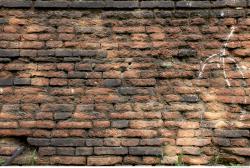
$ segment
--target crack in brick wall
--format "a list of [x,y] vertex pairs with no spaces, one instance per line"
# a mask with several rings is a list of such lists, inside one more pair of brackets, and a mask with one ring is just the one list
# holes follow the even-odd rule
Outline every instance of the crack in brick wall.
[[[196,165],[239,164],[248,165],[250,153],[249,141],[250,81],[249,47],[250,5],[247,0],[173,1],[47,1],[40,0],[32,1],[27,0],[11,1],[1,0],[0,5],[0,93],[0,155],[5,161],[15,149],[10,146],[18,147],[22,143],[27,150],[12,163],[22,165],[34,164],[39,165],[176,165],[182,164]],[[227,43],[226,50],[235,59],[224,61],[227,77],[230,82],[230,88],[225,82],[223,71],[217,64],[220,59],[206,65],[206,69],[199,79],[200,62],[210,55],[219,53],[232,26],[236,26],[234,34]],[[235,66],[241,67],[240,71],[244,74],[244,79]]]

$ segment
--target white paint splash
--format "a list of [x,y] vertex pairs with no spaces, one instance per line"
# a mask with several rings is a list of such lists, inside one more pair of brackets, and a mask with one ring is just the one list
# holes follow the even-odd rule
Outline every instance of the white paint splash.
[[219,62],[221,63],[217,63],[217,67],[219,68],[222,67],[223,71],[223,73],[224,79],[228,87],[229,86],[230,88],[231,84],[228,78],[227,71],[226,73],[225,60],[227,59],[231,61],[235,64],[237,71],[239,71],[243,80],[245,77],[245,76],[242,70],[240,69],[242,69],[237,62],[234,57],[229,56],[226,54],[228,43],[230,39],[233,35],[235,30],[235,28],[233,25],[229,34],[226,39],[226,42],[224,43],[222,48],[221,48],[219,53],[211,55],[202,62],[201,60],[201,67],[199,73],[198,78],[202,78],[204,71],[208,63],[214,62],[215,58],[219,58]]

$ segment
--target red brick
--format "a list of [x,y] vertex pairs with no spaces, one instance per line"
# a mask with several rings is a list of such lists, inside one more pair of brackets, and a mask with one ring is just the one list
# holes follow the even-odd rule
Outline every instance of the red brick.
[[57,123],[57,128],[92,128],[92,123],[90,122],[83,122],[67,121],[61,121]]
[[37,86],[48,86],[49,84],[49,80],[46,78],[32,78],[31,80],[31,84]]
[[14,122],[2,122],[1,120],[0,124],[0,128],[17,128],[18,127],[18,123],[13,121]]
[[155,128],[160,127],[163,125],[163,121],[161,120],[150,121],[138,120],[134,120],[130,121],[130,127],[133,128],[152,128],[157,127]]
[[202,138],[204,139],[200,138],[177,138],[176,143],[177,145],[188,146],[192,146],[190,145],[197,146],[205,146],[211,144],[211,139],[207,138],[206,139]]
[[34,42],[36,41],[33,42],[29,41],[31,42],[26,41],[28,42],[20,42],[20,48],[25,49],[40,49],[44,47],[45,46],[44,42]]
[[86,158],[81,156],[82,157],[74,156],[54,156],[50,158],[50,163],[53,164],[69,165],[86,165]]
[[122,162],[122,157],[116,156],[91,156],[87,158],[87,165],[92,166],[97,166],[112,165],[121,164]]
[[27,27],[26,32],[29,33],[35,33],[44,32],[48,30],[48,27],[37,25],[31,25]]
[[53,86],[63,86],[67,85],[67,79],[53,78],[51,78],[50,81],[50,85]]

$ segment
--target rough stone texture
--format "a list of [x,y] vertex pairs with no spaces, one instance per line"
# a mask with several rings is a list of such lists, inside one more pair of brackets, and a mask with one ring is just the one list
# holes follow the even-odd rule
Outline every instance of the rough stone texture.
[[[220,155],[219,163],[248,165],[249,161],[250,80],[250,35],[250,2],[246,0],[185,0],[114,0],[89,1],[73,0],[35,0],[0,0],[0,150],[0,158],[6,159],[11,156],[16,148],[23,145],[28,149],[12,163],[18,165],[28,165],[35,157],[37,165],[174,165],[182,163],[188,165],[211,165],[216,157]],[[233,25],[235,30],[227,41]],[[222,46],[226,46],[225,53]]]

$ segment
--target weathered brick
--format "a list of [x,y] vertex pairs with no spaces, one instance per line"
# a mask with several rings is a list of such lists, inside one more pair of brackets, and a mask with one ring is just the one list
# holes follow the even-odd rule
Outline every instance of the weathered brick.
[[0,78],[0,86],[12,86],[13,84],[13,78]]
[[56,112],[54,115],[54,119],[57,120],[63,120],[67,119],[71,117],[72,113],[62,112]]
[[97,51],[95,50],[73,50],[72,53],[73,51],[73,56],[79,56],[88,57],[92,57],[97,55]]
[[71,104],[43,104],[41,107],[41,111],[48,112],[72,112],[74,110],[74,106]]
[[161,127],[163,125],[163,121],[161,120],[157,120],[153,121],[155,120],[149,121],[137,120],[133,120],[131,121],[130,122],[130,127],[133,128],[137,128],[135,129],[140,128],[150,128]]
[[212,139],[213,143],[215,143],[216,145],[225,146],[230,146],[230,140],[225,138],[214,138]]
[[99,166],[112,165],[121,164],[122,162],[122,157],[116,156],[99,156],[101,157],[95,156],[92,156],[88,157],[87,161],[87,165],[92,166]]
[[40,138],[28,138],[27,140],[29,144],[36,146],[49,146],[51,144],[50,139]]
[[209,8],[211,7],[211,3],[208,1],[203,2],[205,1],[178,1],[176,5],[176,8]]
[[69,7],[74,8],[84,8],[84,9],[88,8],[92,9],[97,8],[101,8],[105,7],[105,3],[101,1],[81,1],[83,2],[79,1],[80,2],[76,1],[75,2],[71,2],[69,3]]
[[53,164],[68,165],[85,165],[86,163],[86,158],[81,156],[82,157],[76,156],[54,156],[50,158],[50,163]]
[[1,4],[3,7],[18,8],[30,8],[32,6],[32,2],[30,1],[23,0],[13,1],[3,0],[2,2],[1,0]]
[[71,147],[57,147],[56,150],[56,154],[59,155],[73,156],[75,153],[75,148]]
[[76,138],[55,138],[51,139],[51,145],[54,146],[85,146],[85,141],[84,139]]
[[224,148],[222,149],[233,154],[239,155],[242,156],[250,156],[250,149],[248,148]]
[[57,124],[57,128],[63,129],[64,128],[92,128],[92,124],[91,122],[83,121],[78,121],[80,122],[76,121],[59,121]]
[[0,49],[0,57],[8,57],[13,58],[11,57],[16,57],[20,56],[19,50],[17,49]]
[[65,1],[66,2],[62,1],[58,1],[54,2],[48,1],[39,1],[41,0],[37,1],[36,2],[34,5],[35,8],[63,8],[68,6],[69,4],[69,3]]
[[141,1],[140,6],[142,8],[174,8],[174,2],[170,1]]
[[31,79],[29,78],[14,78],[14,85],[31,85]]
[[134,155],[154,155],[158,156],[162,155],[162,148],[160,147],[129,147],[129,154]]
[[107,1],[106,4],[106,8],[116,8],[120,9],[127,8],[131,9],[132,8],[137,8],[139,5],[137,1]]
[[204,139],[206,138],[201,139],[203,138],[177,138],[176,143],[177,145],[188,146],[192,145],[195,146],[205,146],[211,144],[211,139],[208,138]]
[[119,89],[119,93],[123,95],[136,95],[137,93],[137,92],[136,88],[132,87],[122,87],[120,88]]
[[76,150],[76,155],[87,156],[88,155],[92,155],[93,153],[93,148],[91,147],[77,147]]
[[249,137],[249,130],[226,130],[216,129],[215,132],[215,136],[224,137]]
[[208,164],[210,160],[210,157],[205,156],[207,155],[204,155],[200,156],[184,156],[182,159],[183,162],[187,164],[194,165],[201,165]]
[[86,146],[103,146],[103,139],[86,139]]
[[52,147],[39,147],[38,154],[42,156],[51,156],[56,154],[56,148]]
[[108,79],[104,80],[104,86],[107,87],[117,87],[121,85],[121,80],[119,79]]
[[0,24],[4,24],[8,22],[7,19],[3,18],[0,18]]
[[128,154],[128,149],[125,147],[95,147],[94,149],[94,153],[97,155],[123,155]]
[[71,57],[72,55],[72,50],[70,49],[56,49],[55,52],[55,56],[60,57]]
[[104,141],[104,146],[121,146],[121,139],[117,138],[105,138]]
[[129,121],[127,120],[115,120],[117,121],[112,121],[111,127],[120,128],[124,128],[128,127],[129,123]]
[[246,0],[219,0],[221,1],[217,1],[213,2],[213,7],[243,7],[247,6],[247,4]]

